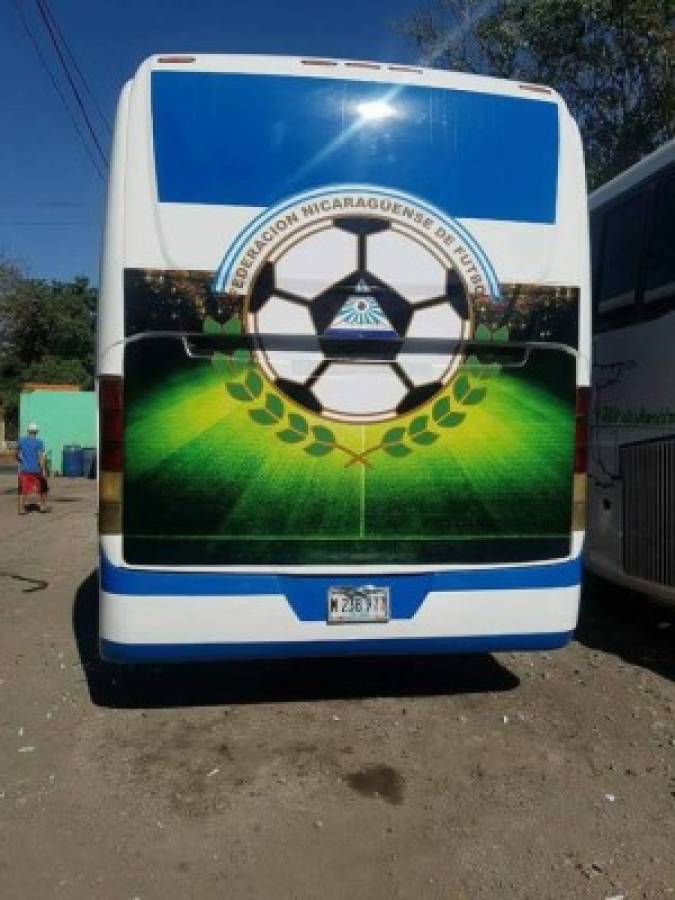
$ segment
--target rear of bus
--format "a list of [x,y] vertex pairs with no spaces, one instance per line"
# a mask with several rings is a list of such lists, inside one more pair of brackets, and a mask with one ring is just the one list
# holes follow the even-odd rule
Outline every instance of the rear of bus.
[[101,653],[116,662],[276,656],[455,652],[552,648],[568,642],[577,620],[585,472],[585,407],[589,359],[589,290],[585,178],[579,133],[562,100],[550,89],[473,76],[373,63],[246,56],[173,56],[149,58],[122,91],[115,127],[99,307],[100,515]]

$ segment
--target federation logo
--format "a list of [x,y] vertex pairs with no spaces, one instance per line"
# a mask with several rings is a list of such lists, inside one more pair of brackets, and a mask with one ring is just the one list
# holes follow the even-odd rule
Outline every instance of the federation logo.
[[394,338],[399,337],[372,293],[371,289],[362,276],[356,284],[353,295],[349,296],[337,314],[332,324],[324,334],[328,337],[338,337],[353,338],[357,336],[375,338],[389,337]]
[[[464,357],[464,344],[474,334],[473,300],[500,293],[494,272],[477,243],[459,224],[418,199],[381,188],[361,186],[338,186],[298,196],[263,213],[236,240],[216,273],[215,292],[242,299],[243,330],[253,336],[254,358],[273,387],[308,411],[336,421],[362,423],[385,421],[413,411],[437,395],[456,373]],[[424,353],[412,338],[445,339],[447,350]],[[302,349],[293,349],[291,338],[302,338]]]

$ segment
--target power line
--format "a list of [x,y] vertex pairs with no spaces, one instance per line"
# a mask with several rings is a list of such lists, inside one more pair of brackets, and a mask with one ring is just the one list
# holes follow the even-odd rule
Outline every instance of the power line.
[[12,0],[16,9],[23,27],[51,83],[59,97],[66,112],[81,141],[84,148],[98,176],[105,182],[105,176],[92,152],[87,140],[54,75],[50,68],[39,44],[26,19],[18,0]]
[[107,168],[108,162],[104,152],[100,144],[82,99],[78,88],[72,77],[70,70],[64,57],[49,18],[44,7],[42,0],[36,0],[39,13],[46,28],[67,79],[69,83],[93,141],[104,164]]
[[95,96],[90,88],[86,79],[78,64],[76,59],[52,11],[47,4],[47,0],[43,0],[44,5],[48,16],[75,70],[79,77],[81,82],[95,109],[109,134],[112,133],[109,122]]

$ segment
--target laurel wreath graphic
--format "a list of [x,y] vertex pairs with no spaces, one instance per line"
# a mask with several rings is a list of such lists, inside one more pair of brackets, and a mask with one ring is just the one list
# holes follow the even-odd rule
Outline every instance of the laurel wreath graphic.
[[[265,388],[265,382],[255,366],[249,350],[239,349],[230,354],[217,352],[212,356],[212,364],[218,373],[224,377],[226,390],[233,399],[250,406],[248,414],[257,425],[271,429],[278,440],[289,445],[302,445],[302,449],[309,457],[320,458],[337,451],[347,456],[346,469],[356,463],[372,469],[372,456],[379,452],[394,458],[406,458],[415,451],[435,444],[444,430],[459,427],[467,416],[465,408],[480,405],[488,392],[482,383],[498,375],[502,367],[496,362],[484,363],[475,355],[469,356],[442,396],[436,399],[428,413],[418,415],[405,425],[397,425],[387,430],[378,443],[359,452],[340,443],[332,429],[322,424],[312,425],[304,415],[288,410],[284,400],[275,392]],[[508,327],[503,327],[494,331],[481,324],[475,332],[475,340],[483,342],[502,342],[508,339]],[[204,324],[205,333],[241,334],[241,323],[234,317],[221,326],[210,318]]]

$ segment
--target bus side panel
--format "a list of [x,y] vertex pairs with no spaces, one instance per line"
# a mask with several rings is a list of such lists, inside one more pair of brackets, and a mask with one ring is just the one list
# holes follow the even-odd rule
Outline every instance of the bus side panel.
[[671,141],[596,191],[591,200],[595,316],[593,390],[589,468],[588,565],[599,574],[671,604],[675,602],[675,409],[672,402],[675,390],[675,375],[672,363],[672,333],[675,322],[675,247],[672,236],[675,225],[675,141]]
[[592,417],[589,468],[589,531],[587,557],[591,567],[606,577],[624,579],[626,584],[636,589],[655,593],[663,599],[675,602],[675,523],[673,517],[673,494],[675,482],[675,408],[668,403],[675,391],[675,377],[673,373],[671,329],[675,319],[675,313],[671,312],[653,319],[600,334],[596,337],[594,404]]

